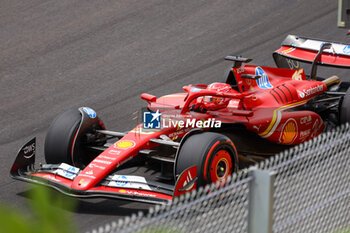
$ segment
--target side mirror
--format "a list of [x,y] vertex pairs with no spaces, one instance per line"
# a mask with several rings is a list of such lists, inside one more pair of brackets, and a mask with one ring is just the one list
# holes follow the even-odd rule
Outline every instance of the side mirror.
[[149,103],[154,102],[156,102],[157,98],[156,96],[150,94],[144,93],[142,94],[141,95],[141,99],[145,100]]

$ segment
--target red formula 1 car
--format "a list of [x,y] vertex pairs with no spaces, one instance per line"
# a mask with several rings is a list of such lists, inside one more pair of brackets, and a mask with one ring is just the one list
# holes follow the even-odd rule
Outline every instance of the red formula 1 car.
[[[87,107],[69,110],[56,117],[49,129],[45,141],[45,157],[47,164],[34,168],[36,142],[35,138],[23,146],[19,152],[10,172],[13,178],[20,180],[49,186],[71,196],[80,197],[108,197],[155,203],[167,202],[176,196],[212,182],[224,182],[227,177],[239,168],[263,159],[293,145],[302,143],[315,137],[325,130],[350,120],[350,105],[349,83],[343,82],[336,76],[325,79],[316,76],[317,65],[325,65],[346,68],[350,68],[350,45],[328,42],[293,36],[288,36],[280,49],[273,54],[278,68],[252,65],[246,64],[251,60],[240,57],[229,56],[225,59],[233,62],[233,66],[229,69],[222,82],[208,85],[189,85],[183,87],[184,92],[167,95],[159,98],[149,94],[142,94],[141,98],[148,102],[148,111],[142,112],[143,122],[128,132],[118,132],[107,130],[95,111]],[[305,70],[300,65],[304,64],[311,64],[310,75],[305,75]]]

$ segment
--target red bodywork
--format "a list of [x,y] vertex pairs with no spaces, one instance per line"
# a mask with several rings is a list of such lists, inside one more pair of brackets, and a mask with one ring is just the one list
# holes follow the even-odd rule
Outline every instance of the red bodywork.
[[[249,130],[274,143],[291,145],[298,144],[317,136],[323,131],[324,124],[320,116],[310,111],[290,111],[305,104],[309,100],[327,90],[327,86],[321,81],[307,81],[303,70],[293,70],[285,69],[247,65],[233,70],[237,80],[239,90],[232,93],[222,93],[206,90],[206,85],[193,86],[189,85],[183,88],[186,92],[173,94],[161,97],[157,99],[146,95],[142,96],[149,101],[149,108],[155,111],[159,109],[162,114],[162,120],[166,120],[168,128],[146,130],[141,124],[137,126],[122,138],[100,154],[72,180],[46,173],[34,173],[30,176],[37,176],[60,184],[77,191],[97,191],[118,193],[125,196],[145,196],[165,200],[171,200],[173,196],[147,190],[138,190],[126,188],[98,186],[98,183],[115,169],[132,158],[138,155],[140,150],[151,149],[159,145],[150,141],[150,139],[157,139],[163,134],[174,140],[180,139],[194,127],[181,127],[168,122],[176,122],[180,120],[193,119],[197,121],[211,120],[220,121],[224,124],[242,124]],[[205,113],[194,112],[190,110],[191,105],[201,96],[217,96],[232,99],[226,108],[215,111],[209,111]],[[256,74],[256,69],[263,70],[265,74],[265,84],[270,83],[269,88],[260,88],[257,80],[241,77],[242,74]],[[166,119],[167,114],[170,118]]]
[[[258,67],[266,73],[272,88],[264,89],[259,87],[256,80],[241,78],[241,74],[255,74],[256,66],[247,65],[238,69],[234,69],[240,92],[233,93],[218,93],[206,90],[204,86],[184,86],[185,93],[178,93],[161,97],[150,103],[149,108],[155,111],[160,110],[163,115],[177,116],[168,119],[172,121],[185,120],[192,117],[197,120],[203,120],[214,119],[223,123],[235,123],[245,125],[247,129],[270,141],[281,144],[299,144],[320,134],[325,126],[319,115],[310,111],[287,111],[302,106],[310,99],[322,93],[327,90],[327,86],[321,81],[307,81],[303,71],[266,67]],[[181,128],[175,127],[169,123],[170,127],[159,130],[146,130],[142,128],[142,124],[137,126],[126,135],[95,158],[73,181],[71,187],[78,190],[87,190],[93,188],[99,181],[113,170],[131,158],[138,155],[139,150],[150,149],[158,145],[150,142],[150,138],[158,138],[162,134],[174,139],[183,137],[191,128]],[[227,108],[213,112],[199,113],[190,111],[191,103],[201,96],[220,96],[232,99]],[[191,91],[195,88],[195,92]]]
[[[115,187],[108,187],[100,184],[101,181],[122,164],[139,155],[140,150],[149,150],[160,146],[155,142],[151,142],[151,139],[159,139],[164,135],[176,142],[181,140],[188,132],[197,127],[193,125],[180,127],[178,121],[210,121],[215,122],[219,121],[223,124],[236,124],[242,126],[249,131],[273,143],[285,145],[294,145],[302,143],[319,135],[323,130],[325,126],[323,121],[319,115],[312,111],[300,110],[309,100],[327,91],[327,85],[322,81],[313,81],[307,80],[303,69],[288,69],[249,65],[246,64],[232,69],[235,79],[235,89],[230,92],[223,93],[206,89],[208,85],[189,85],[183,87],[184,92],[167,95],[159,98],[148,94],[142,94],[141,97],[149,103],[148,108],[162,113],[162,129],[144,129],[142,124],[138,125],[123,137],[101,153],[72,180],[48,173],[37,172],[27,175],[33,177],[39,177],[56,185],[64,186],[75,193],[82,194],[86,191],[96,191],[104,193],[118,193],[118,198],[127,197],[131,199],[136,196],[141,197],[151,197],[157,200],[171,200],[173,196],[152,190]],[[215,111],[197,112],[190,109],[196,102],[198,97],[211,96],[231,98],[227,107]],[[294,56],[298,58],[302,57],[309,62],[316,56],[317,52],[309,50],[299,49],[288,46],[284,46],[276,52],[282,55]],[[192,169],[184,171],[183,176],[177,177],[178,181],[174,187],[175,196],[195,188],[195,184],[184,191],[178,191],[190,181],[186,177],[196,176],[197,171]],[[333,57],[328,54],[321,59],[331,63],[335,62],[339,65],[345,64],[349,66],[349,59],[344,56]]]

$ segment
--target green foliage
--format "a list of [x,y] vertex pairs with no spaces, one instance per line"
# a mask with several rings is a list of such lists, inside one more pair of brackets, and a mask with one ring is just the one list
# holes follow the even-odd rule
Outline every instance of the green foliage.
[[67,210],[73,210],[74,206],[71,199],[64,198],[59,194],[40,186],[35,186],[31,189],[30,196],[31,201],[29,203],[31,213],[29,217],[22,212],[9,207],[3,204],[0,205],[0,233],[17,233],[19,232],[24,233],[68,233],[77,232],[72,222],[70,214]]
[[346,227],[345,227],[337,230],[332,233],[350,233],[350,226]]

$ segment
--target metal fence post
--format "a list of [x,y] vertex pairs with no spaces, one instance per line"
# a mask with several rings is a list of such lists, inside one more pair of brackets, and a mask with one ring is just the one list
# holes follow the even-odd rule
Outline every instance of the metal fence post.
[[273,217],[273,206],[274,180],[276,173],[271,171],[265,170],[261,170],[255,167],[252,167],[249,172],[249,176],[254,177],[249,184],[249,201],[248,224],[248,233],[272,233]]

